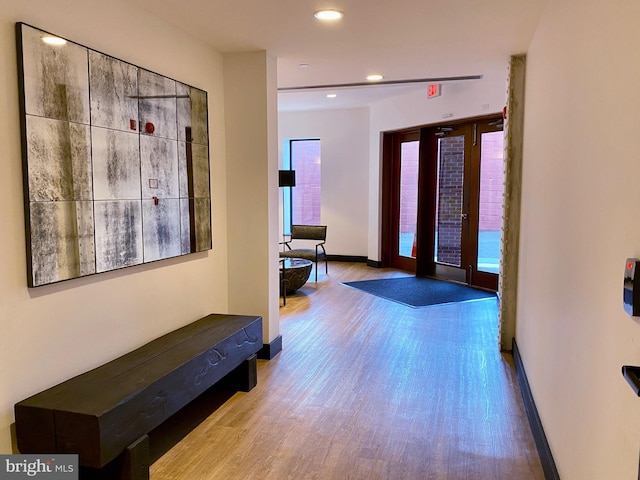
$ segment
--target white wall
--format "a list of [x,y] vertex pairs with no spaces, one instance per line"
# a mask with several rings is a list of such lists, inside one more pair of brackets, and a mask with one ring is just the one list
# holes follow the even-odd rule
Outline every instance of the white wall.
[[[2,231],[0,259],[0,453],[11,453],[9,426],[13,421],[13,404],[21,399],[113,358],[166,332],[209,313],[227,311],[226,175],[224,145],[224,121],[221,56],[183,32],[172,28],[126,2],[70,0],[3,0],[0,10],[0,178]],[[18,88],[14,23],[22,21],[98,50],[208,91],[212,174],[213,250],[208,252],[29,290],[26,285],[26,271]]]
[[327,225],[327,252],[332,255],[343,255],[366,256],[367,252],[368,178],[368,166],[369,110],[365,108],[308,112],[279,113],[279,157],[282,165],[282,144],[289,139],[302,138],[321,138],[321,222]]
[[626,257],[640,257],[640,223],[637,218],[640,204],[640,154],[635,142],[638,137],[640,46],[640,3],[629,1],[561,0],[549,3],[528,53],[526,88],[521,243],[516,337],[534,396],[562,480],[637,479],[640,420],[640,402],[620,374],[622,364],[640,365],[640,321],[627,316],[622,309],[622,280]]

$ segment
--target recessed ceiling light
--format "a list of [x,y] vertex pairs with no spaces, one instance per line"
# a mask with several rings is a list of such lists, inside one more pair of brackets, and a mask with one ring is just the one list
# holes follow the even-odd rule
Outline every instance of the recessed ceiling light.
[[306,63],[300,63],[299,66],[301,68],[309,68],[310,66],[310,64]]
[[50,45],[62,45],[66,44],[66,40],[59,37],[49,35],[47,36],[42,37],[42,41]]
[[322,9],[324,10],[319,10],[314,13],[314,18],[321,20],[336,20],[340,19],[344,17],[344,12],[334,9]]
[[384,78],[382,75],[378,74],[374,74],[366,77],[368,81],[378,81],[383,79]]
[[327,94],[326,97],[329,98],[336,98],[337,96],[337,94]]

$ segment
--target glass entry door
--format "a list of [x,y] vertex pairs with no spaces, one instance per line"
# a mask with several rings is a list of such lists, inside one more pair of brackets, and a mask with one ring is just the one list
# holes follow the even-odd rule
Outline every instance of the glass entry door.
[[393,214],[392,266],[403,269],[408,271],[415,272],[415,262],[417,251],[418,192],[419,164],[419,136],[417,132],[398,134],[395,138],[393,161],[394,178],[392,191],[394,216]]
[[383,137],[381,244],[381,265],[399,268],[423,276],[441,277],[497,291],[501,259],[501,231],[503,204],[503,120],[500,114],[448,124],[425,126],[411,131],[387,133]]
[[435,155],[435,178],[434,247],[432,252],[435,275],[493,290],[497,290],[500,265],[501,231],[503,200],[503,121],[499,118],[454,126],[443,126],[432,129],[432,151]]
[[435,247],[433,253],[433,261],[440,266],[439,274],[464,282],[464,261],[463,250],[466,246],[468,222],[464,221],[468,218],[467,199],[465,193],[465,173],[468,157],[465,153],[465,129],[455,129],[450,128],[439,128],[435,135],[437,144],[436,153],[436,178],[435,227]]
[[502,120],[478,126],[479,161],[478,212],[478,224],[476,234],[476,248],[474,284],[497,290],[501,259],[502,224],[504,185],[504,137],[502,129]]
[[418,191],[418,158],[419,140],[401,142],[400,158],[399,213],[398,246],[398,255],[403,257],[416,259],[416,246]]

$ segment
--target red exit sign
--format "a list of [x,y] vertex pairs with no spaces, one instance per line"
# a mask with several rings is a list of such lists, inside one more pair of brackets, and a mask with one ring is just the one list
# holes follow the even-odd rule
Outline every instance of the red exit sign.
[[429,84],[428,87],[428,98],[433,98],[437,97],[441,95],[441,84]]

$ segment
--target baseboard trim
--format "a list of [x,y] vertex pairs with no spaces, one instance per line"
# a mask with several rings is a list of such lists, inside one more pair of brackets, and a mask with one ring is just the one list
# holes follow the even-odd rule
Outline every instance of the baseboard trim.
[[382,263],[381,261],[371,260],[372,259],[368,259],[366,260],[367,266],[375,268],[382,268]]
[[330,261],[348,262],[359,263],[363,263],[367,261],[367,258],[363,256],[341,255],[327,255],[327,260]]
[[549,445],[537,410],[519,351],[514,337],[512,342],[513,348],[513,356],[517,380],[521,391],[526,412],[540,458],[543,470],[545,476],[545,480],[561,480]]
[[258,351],[257,355],[259,359],[266,360],[270,360],[274,358],[282,349],[282,336],[278,335],[274,340],[267,344],[263,344],[263,347]]

